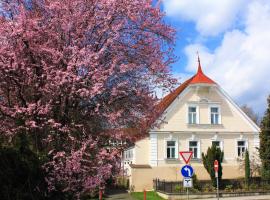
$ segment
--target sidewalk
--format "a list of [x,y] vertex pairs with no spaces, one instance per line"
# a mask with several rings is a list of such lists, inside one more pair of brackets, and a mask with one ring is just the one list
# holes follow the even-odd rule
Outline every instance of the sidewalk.
[[129,195],[131,194],[126,193],[124,194],[116,194],[110,195],[106,198],[104,199],[109,200],[133,200],[133,198]]
[[133,199],[129,193],[125,190],[121,189],[115,189],[107,191],[107,195],[105,199],[108,200],[133,200]]
[[[234,197],[224,197],[218,199],[222,200],[270,200],[270,195],[260,195],[256,196],[250,196]],[[210,199],[206,199],[209,200],[217,200],[217,198],[208,198]],[[205,199],[195,199],[198,200],[207,200]]]

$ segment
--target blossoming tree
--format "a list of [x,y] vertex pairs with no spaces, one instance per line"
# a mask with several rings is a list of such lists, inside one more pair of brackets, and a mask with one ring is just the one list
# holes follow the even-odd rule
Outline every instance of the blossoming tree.
[[6,0],[1,2],[0,41],[0,134],[11,141],[19,134],[24,134],[31,138],[33,149],[38,152],[47,153],[49,160],[44,166],[48,173],[47,180],[50,190],[57,190],[56,185],[61,185],[60,190],[74,192],[79,198],[81,194],[90,191],[103,184],[114,172],[117,168],[120,146],[114,146],[112,141],[131,141],[143,134],[156,115],[155,105],[157,100],[155,93],[157,88],[170,89],[174,82],[170,74],[169,67],[173,60],[172,49],[174,30],[164,23],[163,14],[158,7],[153,6],[152,0],[31,0]]

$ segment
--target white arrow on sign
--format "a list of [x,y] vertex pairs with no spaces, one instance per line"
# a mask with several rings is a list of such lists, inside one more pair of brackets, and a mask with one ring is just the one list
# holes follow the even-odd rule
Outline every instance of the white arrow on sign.
[[191,177],[191,172],[189,168],[187,167],[185,167],[184,170],[188,172],[188,176]]

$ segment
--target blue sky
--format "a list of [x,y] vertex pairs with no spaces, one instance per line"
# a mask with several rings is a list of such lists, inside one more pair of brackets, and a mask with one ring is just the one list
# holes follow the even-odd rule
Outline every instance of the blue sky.
[[166,22],[172,25],[177,31],[175,54],[178,58],[177,62],[173,64],[172,69],[174,75],[182,82],[196,72],[197,66],[197,59],[196,52],[199,51],[202,65],[204,72],[222,86],[239,105],[246,104],[254,109],[256,113],[262,115],[266,108],[266,101],[267,97],[270,93],[270,79],[268,74],[270,71],[270,1],[266,0],[228,0],[224,1],[202,0],[163,0],[161,3],[162,8],[166,14]]

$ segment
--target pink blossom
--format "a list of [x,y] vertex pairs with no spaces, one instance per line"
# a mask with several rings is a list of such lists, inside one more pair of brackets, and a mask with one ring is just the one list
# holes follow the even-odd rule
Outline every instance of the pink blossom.
[[114,147],[109,141],[124,141],[131,142],[144,135],[159,113],[155,107],[157,100],[154,96],[156,88],[171,89],[175,82],[171,77],[169,67],[173,61],[172,48],[174,37],[174,30],[164,23],[163,14],[158,7],[153,7],[151,0],[129,0],[125,1],[109,0],[95,0],[91,1],[75,0],[31,1],[31,9],[25,7],[24,0],[19,1],[12,0],[1,2],[0,33],[0,110],[1,114],[0,127],[0,135],[11,141],[19,133],[23,132],[39,141],[33,142],[33,148],[48,154],[48,161],[44,166],[48,173],[47,179],[49,190],[57,190],[56,186],[59,182],[64,183],[62,190],[76,193],[77,199],[85,192],[93,191],[98,187],[103,187],[108,177],[118,174],[119,152],[126,146],[122,143]]

